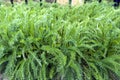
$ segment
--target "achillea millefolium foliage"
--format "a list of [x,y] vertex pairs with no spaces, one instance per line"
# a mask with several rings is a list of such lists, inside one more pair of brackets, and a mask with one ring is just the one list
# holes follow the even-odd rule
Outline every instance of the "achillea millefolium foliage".
[[114,9],[113,7],[103,3],[102,4],[94,3],[90,3],[80,7],[73,7],[54,5],[45,5],[41,7],[38,5],[35,6],[35,4],[26,6],[22,5],[17,5],[13,7],[0,6],[0,70],[4,75],[6,77],[10,80],[119,80],[120,78],[120,9]]

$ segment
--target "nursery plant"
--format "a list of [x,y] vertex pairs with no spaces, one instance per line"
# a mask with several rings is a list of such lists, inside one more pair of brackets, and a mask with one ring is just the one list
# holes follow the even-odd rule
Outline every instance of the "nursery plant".
[[87,3],[83,6],[70,7],[68,6],[63,6],[55,4],[46,4],[40,7],[39,5],[33,4],[29,4],[28,6],[21,4],[13,7],[7,6],[0,6],[0,72],[6,77],[10,80],[119,80],[120,78],[120,23],[120,19],[119,15],[120,13],[120,9],[115,9],[111,6],[105,3],[99,5],[96,1],[92,3]]

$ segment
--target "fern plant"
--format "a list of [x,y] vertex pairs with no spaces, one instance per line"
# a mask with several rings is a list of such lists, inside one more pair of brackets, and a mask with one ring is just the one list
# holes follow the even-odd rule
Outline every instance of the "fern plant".
[[[38,6],[40,5],[32,4],[29,6],[20,5],[13,7],[15,8],[4,6],[0,6],[0,41],[0,72],[6,77],[10,80],[116,80],[120,80],[120,74],[120,38],[119,9],[115,9],[110,6],[106,4],[99,4],[95,2],[94,3],[86,4],[80,7],[73,7],[71,8],[67,6],[62,6],[54,4],[50,5],[44,5],[41,7]],[[36,5],[36,7],[32,6]]]

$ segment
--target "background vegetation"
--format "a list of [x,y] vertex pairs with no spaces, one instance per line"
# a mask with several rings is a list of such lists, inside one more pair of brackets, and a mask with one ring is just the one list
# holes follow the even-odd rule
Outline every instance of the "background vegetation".
[[99,4],[96,2],[90,3],[80,7],[74,7],[62,6],[55,4],[50,5],[46,4],[41,7],[35,4],[30,4],[27,6],[21,4],[13,7],[0,6],[0,70],[4,75],[6,77],[10,80],[119,80],[120,78],[120,16],[120,9],[115,9],[111,6],[105,3]]

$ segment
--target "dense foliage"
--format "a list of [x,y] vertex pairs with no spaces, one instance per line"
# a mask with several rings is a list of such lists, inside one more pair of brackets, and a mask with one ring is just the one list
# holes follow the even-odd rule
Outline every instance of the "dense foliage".
[[0,72],[4,73],[5,76],[10,80],[119,80],[120,78],[120,9],[115,9],[107,4],[90,3],[80,7],[76,7],[60,6],[55,4],[51,5],[45,5],[39,8],[39,5],[33,4],[28,6],[20,5],[13,7],[0,6]]

